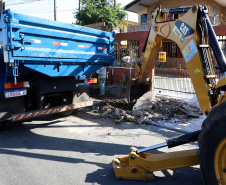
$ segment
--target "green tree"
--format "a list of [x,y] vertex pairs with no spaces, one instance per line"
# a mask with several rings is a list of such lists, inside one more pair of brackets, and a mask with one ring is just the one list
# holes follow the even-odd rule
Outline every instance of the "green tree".
[[82,3],[82,7],[80,11],[79,10],[75,13],[75,17],[80,24],[81,26],[100,22],[105,22],[106,26],[108,26],[108,30],[111,31],[116,27],[123,21],[127,14],[123,8],[122,9],[121,4],[116,4],[118,5],[114,6],[114,1],[112,0],[82,0],[81,3]]

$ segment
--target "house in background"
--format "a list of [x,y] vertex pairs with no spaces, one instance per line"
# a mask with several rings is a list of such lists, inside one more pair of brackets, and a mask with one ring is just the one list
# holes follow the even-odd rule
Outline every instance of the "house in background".
[[[223,52],[225,53],[226,31],[226,0],[189,0],[185,1],[171,0],[135,0],[125,6],[125,10],[139,14],[138,15],[138,20],[139,26],[132,26],[127,28],[128,32],[136,32],[143,31],[143,32],[137,34],[138,37],[137,40],[140,40],[141,35],[145,35],[144,31],[148,31],[150,27],[151,11],[155,8],[157,4],[161,4],[161,9],[167,9],[181,7],[197,5],[205,5],[209,7],[209,16],[219,40],[219,42],[222,47]],[[176,68],[178,65],[183,67],[185,64],[180,50],[174,42],[165,39],[163,40],[162,49],[163,51],[167,51],[167,63],[164,64],[164,67]],[[126,35],[117,35],[116,39],[120,38],[120,41],[123,37],[127,38],[131,38]],[[140,47],[143,47],[142,42]],[[170,18],[170,14],[169,16],[168,18]],[[129,35],[130,33],[126,33]],[[135,40],[135,38],[132,39]]]
[[125,20],[117,26],[114,30],[116,33],[124,33],[128,31],[127,28],[131,26],[136,26],[139,24],[137,22],[129,21]]
[[[116,34],[117,46],[116,50],[119,54],[116,56],[119,61],[122,56],[120,53],[124,42],[130,43],[131,42],[140,44],[136,47],[139,58],[140,56],[140,61],[142,61],[142,50],[151,26],[150,24],[151,16],[151,12],[157,4],[161,4],[161,8],[163,9],[178,8],[176,7],[199,5],[207,5],[209,8],[209,16],[219,41],[219,43],[224,53],[226,54],[226,0],[189,0],[185,1],[171,0],[135,0],[125,6],[125,10],[139,14],[138,15],[138,25],[132,26],[127,27],[127,33],[120,33]],[[152,80],[156,89],[161,89],[161,91],[169,89],[169,92],[183,92],[190,94],[194,94],[194,90],[187,71],[186,65],[181,52],[179,48],[176,43],[172,41],[167,39],[162,39],[162,48],[159,50],[166,53],[166,62],[161,62],[158,58],[159,54],[156,55],[155,64],[155,70],[152,70],[153,74],[149,74],[152,78]],[[171,84],[170,88],[165,84]],[[168,18],[172,18],[169,14]],[[126,47],[130,51],[130,47]],[[180,84],[186,84],[186,88],[185,86]],[[123,47],[123,51],[126,49]],[[156,82],[153,82],[154,78]]]
[[124,7],[128,11],[133,12],[138,14],[138,23],[142,24],[147,22],[152,19],[151,18],[151,12],[157,4],[161,4],[161,8],[163,9],[167,9],[185,6],[192,6],[196,4],[199,5],[205,5],[209,7],[209,15],[211,19],[213,24],[222,25],[222,24],[226,24],[226,0],[188,0],[184,1],[172,0],[135,0],[133,1]]

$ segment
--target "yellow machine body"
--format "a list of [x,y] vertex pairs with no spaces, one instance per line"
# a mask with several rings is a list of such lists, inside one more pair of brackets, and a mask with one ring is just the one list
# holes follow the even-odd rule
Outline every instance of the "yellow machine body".
[[[197,98],[202,111],[204,113],[208,116],[211,110],[226,100],[225,94],[216,94],[217,103],[214,103],[210,93],[214,83],[216,92],[221,90],[226,91],[226,77],[222,77],[217,84],[213,63],[210,63],[210,67],[211,75],[206,75],[200,48],[209,46],[205,45],[200,45],[201,34],[197,27],[197,17],[199,6],[194,6],[182,16],[178,16],[179,19],[172,21],[166,21],[166,13],[160,9],[152,11],[151,27],[147,41],[146,48],[141,66],[135,65],[136,73],[136,79],[139,84],[145,84],[149,73],[154,63],[157,52],[161,46],[161,42],[164,37],[173,41],[177,44],[181,51],[186,64],[187,69],[194,87]],[[124,179],[143,180],[154,180],[153,172],[161,170],[186,167],[187,166],[198,165],[197,154],[197,149],[187,151],[182,151],[170,153],[156,154],[152,154],[144,153],[136,154],[136,152],[130,152],[129,156],[121,158],[114,159],[112,163],[116,178]],[[222,160],[218,160],[221,164],[216,164],[219,168],[223,166],[222,162],[226,162]],[[206,54],[211,60],[211,54],[209,50]],[[190,31],[189,36],[185,38],[186,32]],[[226,152],[220,148],[218,153]],[[206,42],[208,40],[205,36]],[[209,79],[211,79],[211,84]]]

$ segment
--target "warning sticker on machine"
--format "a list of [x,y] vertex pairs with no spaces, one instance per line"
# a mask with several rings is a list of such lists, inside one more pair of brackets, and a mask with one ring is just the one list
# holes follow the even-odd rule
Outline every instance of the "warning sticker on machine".
[[183,43],[185,39],[190,39],[194,34],[195,30],[190,26],[186,23],[179,20],[178,21],[177,20],[173,29],[174,32],[180,40],[181,42],[182,43]]
[[179,39],[180,37],[180,41],[183,43],[185,39],[185,38],[176,26],[174,26],[173,30],[175,34],[176,34]]
[[185,59],[186,62],[189,62],[190,60],[198,51],[193,39],[192,39],[183,50],[183,55]]

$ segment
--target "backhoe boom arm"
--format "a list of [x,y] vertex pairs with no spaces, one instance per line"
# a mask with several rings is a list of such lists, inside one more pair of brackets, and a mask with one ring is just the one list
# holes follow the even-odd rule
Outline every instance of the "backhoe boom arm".
[[[217,42],[216,36],[209,21],[207,7],[203,6],[195,6],[191,7],[175,8],[167,10],[161,10],[158,4],[152,13],[151,26],[148,38],[145,45],[145,52],[143,56],[142,64],[141,66],[135,65],[136,73],[136,77],[140,83],[145,83],[148,75],[155,61],[156,54],[161,46],[162,38],[166,38],[175,42],[181,50],[183,56],[198,100],[202,111],[207,115],[212,108],[220,102],[220,91],[216,89],[216,78],[212,53],[214,53],[218,66],[222,72],[226,72],[226,64],[224,56]],[[166,21],[167,13],[172,13],[177,15],[175,17],[181,18],[171,21]]]

